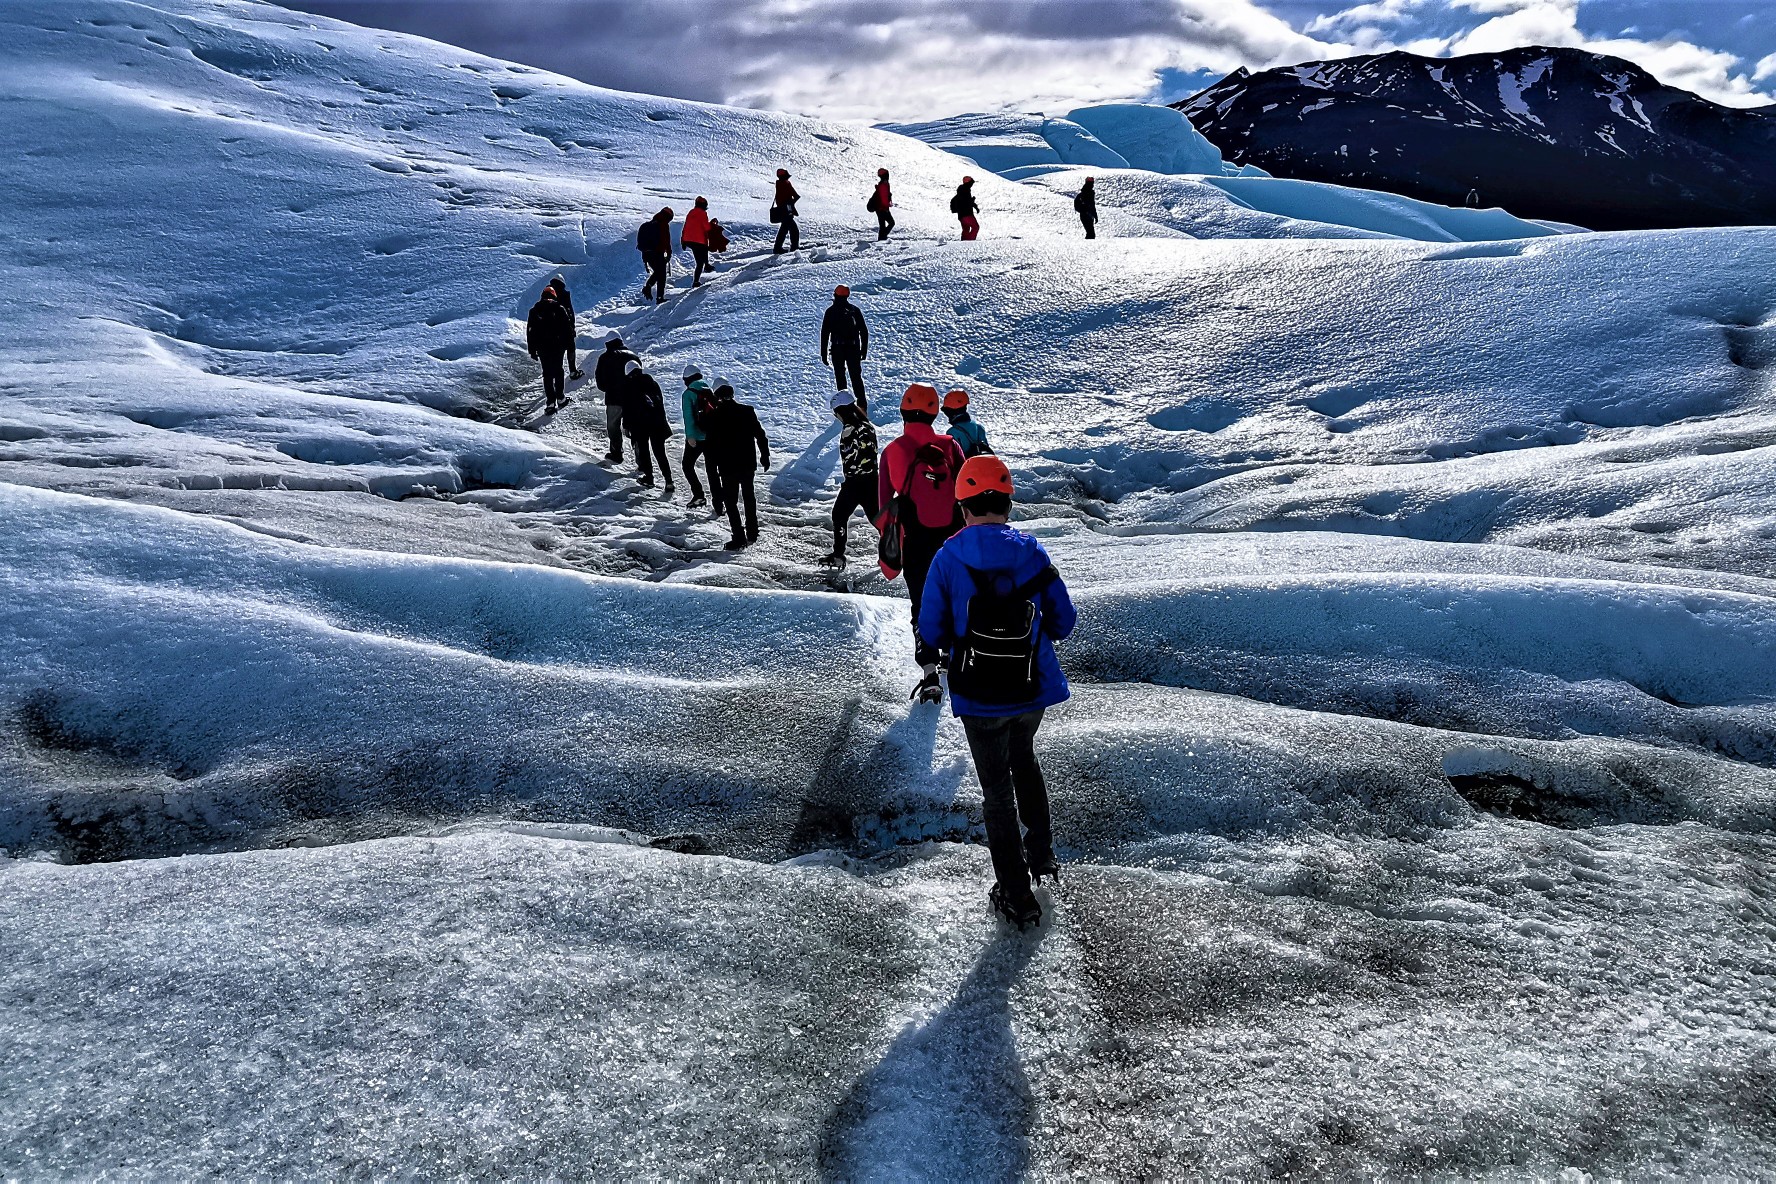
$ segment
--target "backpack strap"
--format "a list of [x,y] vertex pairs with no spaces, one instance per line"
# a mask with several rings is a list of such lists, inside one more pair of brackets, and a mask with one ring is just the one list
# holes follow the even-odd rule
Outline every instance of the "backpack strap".
[[[1014,600],[1032,600],[1060,577],[1058,571],[1051,562],[1027,582],[1014,587],[1007,597]],[[962,564],[975,584],[977,591],[987,591],[996,596],[992,589],[993,577],[1000,574],[1010,575],[1008,569],[995,571],[978,569],[966,564]]]

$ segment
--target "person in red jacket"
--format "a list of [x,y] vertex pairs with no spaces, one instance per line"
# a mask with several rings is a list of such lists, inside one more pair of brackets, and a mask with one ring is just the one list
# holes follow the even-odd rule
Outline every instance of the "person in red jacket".
[[776,175],[772,212],[779,227],[774,249],[775,253],[783,253],[785,237],[789,238],[791,250],[799,250],[799,227],[796,221],[796,204],[799,200],[799,195],[790,181],[788,169],[778,168]]
[[693,254],[695,261],[692,288],[700,287],[700,277],[708,267],[709,257],[709,226],[708,203],[706,197],[698,196],[692,211],[686,216],[681,231],[681,246]]
[[[940,410],[937,390],[928,384],[914,383],[907,388],[900,405],[904,432],[883,450],[878,471],[878,498],[885,512],[879,529],[887,530],[887,512],[893,499],[899,499],[902,569],[910,598],[916,660],[923,674],[912,695],[922,701],[937,702],[942,693],[938,677],[939,652],[922,639],[917,625],[930,564],[947,539],[963,525],[956,497],[956,479],[965,459],[959,445],[949,436],[937,433],[932,426]],[[895,573],[884,564],[883,575],[891,580]]]
[[878,241],[885,240],[896,224],[891,211],[893,204],[888,169],[878,168],[878,179],[871,204],[878,221]]

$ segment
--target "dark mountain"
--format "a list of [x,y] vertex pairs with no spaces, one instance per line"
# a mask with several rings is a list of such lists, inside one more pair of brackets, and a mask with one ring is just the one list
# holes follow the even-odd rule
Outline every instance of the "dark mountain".
[[1374,188],[1459,206],[1475,191],[1480,204],[1503,207],[1515,214],[1608,229],[1776,223],[1776,105],[1748,110],[1725,107],[1661,83],[1629,61],[1573,49],[1529,47],[1495,54],[1436,59],[1398,52],[1234,74],[1176,105],[1231,161],[1254,164],[1280,176]]

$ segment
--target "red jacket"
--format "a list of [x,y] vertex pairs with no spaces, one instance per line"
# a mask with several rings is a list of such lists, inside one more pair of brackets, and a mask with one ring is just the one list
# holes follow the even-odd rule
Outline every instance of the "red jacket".
[[775,181],[775,190],[774,203],[779,206],[788,206],[799,200],[799,196],[788,178],[780,178]]
[[889,182],[881,179],[876,185],[875,192],[879,208],[887,209],[892,207],[891,192]]
[[879,504],[885,509],[894,495],[900,492],[915,464],[915,454],[922,446],[931,445],[941,451],[948,468],[947,479],[934,484],[928,481],[917,483],[910,492],[919,525],[934,529],[948,528],[954,524],[956,512],[955,479],[965,459],[960,446],[950,436],[937,433],[931,425],[908,421],[904,426],[902,435],[887,445],[882,454],[878,470]]
[[681,231],[681,245],[700,244],[707,244],[709,217],[706,210],[694,207],[686,216]]

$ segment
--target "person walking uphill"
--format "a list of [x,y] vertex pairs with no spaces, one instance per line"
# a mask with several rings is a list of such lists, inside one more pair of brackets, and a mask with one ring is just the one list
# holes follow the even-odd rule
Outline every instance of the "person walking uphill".
[[847,370],[858,402],[867,416],[867,400],[861,372],[861,361],[867,358],[869,343],[868,327],[862,312],[849,302],[850,290],[845,284],[834,288],[832,303],[824,314],[821,328],[820,351],[823,364],[832,364],[838,391],[847,390]]
[[935,387],[917,382],[908,387],[901,402],[903,434],[887,445],[881,456],[878,478],[878,502],[882,508],[880,557],[884,577],[892,580],[897,572],[904,575],[909,596],[915,644],[915,658],[923,674],[912,695],[922,701],[939,702],[942,692],[937,673],[938,650],[921,640],[918,623],[928,569],[940,547],[962,524],[956,500],[956,477],[965,460],[960,448],[950,436],[938,434],[932,427],[940,407]]
[[774,248],[775,253],[784,253],[785,236],[789,237],[791,250],[799,250],[799,227],[796,220],[799,195],[791,183],[789,171],[780,167],[777,171],[772,206],[770,212],[770,220],[779,225]]
[[961,228],[961,240],[972,241],[976,239],[980,229],[977,217],[979,207],[972,193],[974,178],[966,175],[950,203],[951,212],[958,215]]
[[565,402],[564,355],[572,348],[574,335],[573,321],[553,287],[545,287],[530,311],[527,320],[527,348],[530,356],[541,363],[545,400],[545,413],[551,413]]
[[[548,286],[556,292],[557,297],[565,308],[570,324],[575,324],[575,316],[573,302],[564,277],[558,273],[549,282]],[[567,352],[567,365],[569,377],[579,379],[584,377],[577,360],[577,328],[575,339],[571,339]]]
[[967,393],[960,389],[953,389],[944,396],[942,408],[950,424],[946,433],[958,443],[966,459],[992,452],[984,427],[973,420],[968,409],[969,401]]
[[[725,546],[730,550],[740,549],[757,540],[759,532],[753,481],[757,467],[769,471],[769,442],[752,406],[735,401],[734,387],[724,379],[714,382],[715,405],[706,417],[703,425],[720,484],[718,497],[729,517],[731,536]],[[745,513],[744,531],[741,516],[742,500]]]
[[682,409],[685,437],[682,467],[692,495],[687,508],[695,508],[706,504],[704,489],[696,471],[696,461],[703,457],[711,488],[715,495],[715,511],[718,516],[723,508],[719,480],[711,457],[705,456],[708,439],[701,425],[715,405],[713,391],[704,379],[698,366],[686,365],[682,375],[685,387],[682,397]]
[[1087,239],[1095,239],[1095,227],[1098,217],[1095,196],[1095,178],[1086,177],[1081,190],[1074,200],[1074,207],[1081,219]]
[[863,410],[848,392],[840,391],[831,396],[831,409],[841,424],[839,448],[843,478],[832,513],[833,551],[818,561],[824,566],[841,569],[846,565],[848,525],[853,512],[861,507],[872,524],[879,516],[877,435]]
[[707,198],[700,196],[695,199],[694,208],[685,218],[680,235],[681,246],[693,254],[695,262],[692,284],[693,288],[700,287],[701,276],[708,269],[710,244],[710,222]]
[[635,449],[637,464],[641,474],[640,486],[651,489],[655,484],[653,466],[657,459],[664,481],[664,493],[670,497],[675,488],[666,452],[666,441],[672,433],[664,405],[663,394],[656,380],[646,373],[639,361],[629,361],[626,366],[626,379],[623,396],[625,422]]
[[643,224],[637,233],[637,249],[641,252],[648,271],[648,278],[643,289],[643,301],[647,300],[651,290],[655,293],[657,303],[664,303],[667,291],[667,279],[672,251],[671,226],[675,211],[664,207],[648,222]]
[[931,565],[919,620],[923,644],[948,651],[952,710],[962,722],[982,790],[984,819],[996,882],[988,896],[993,908],[1019,928],[1041,921],[1041,907],[1032,890],[1031,878],[1058,877],[1046,785],[1032,744],[1047,709],[1070,697],[1053,645],[1071,635],[1078,618],[1065,585],[1038,540],[1008,525],[1013,493],[1011,474],[998,457],[984,456],[969,460],[961,470],[957,487],[965,527],[946,542]]
[[620,463],[623,459],[623,411],[627,364],[640,361],[636,354],[625,348],[619,333],[614,329],[605,335],[605,350],[598,358],[594,372],[594,382],[605,398],[607,432],[609,440],[605,459]]
[[878,181],[866,207],[876,215],[878,223],[878,241],[886,240],[896,224],[891,211],[893,204],[889,170],[881,167],[878,171]]

